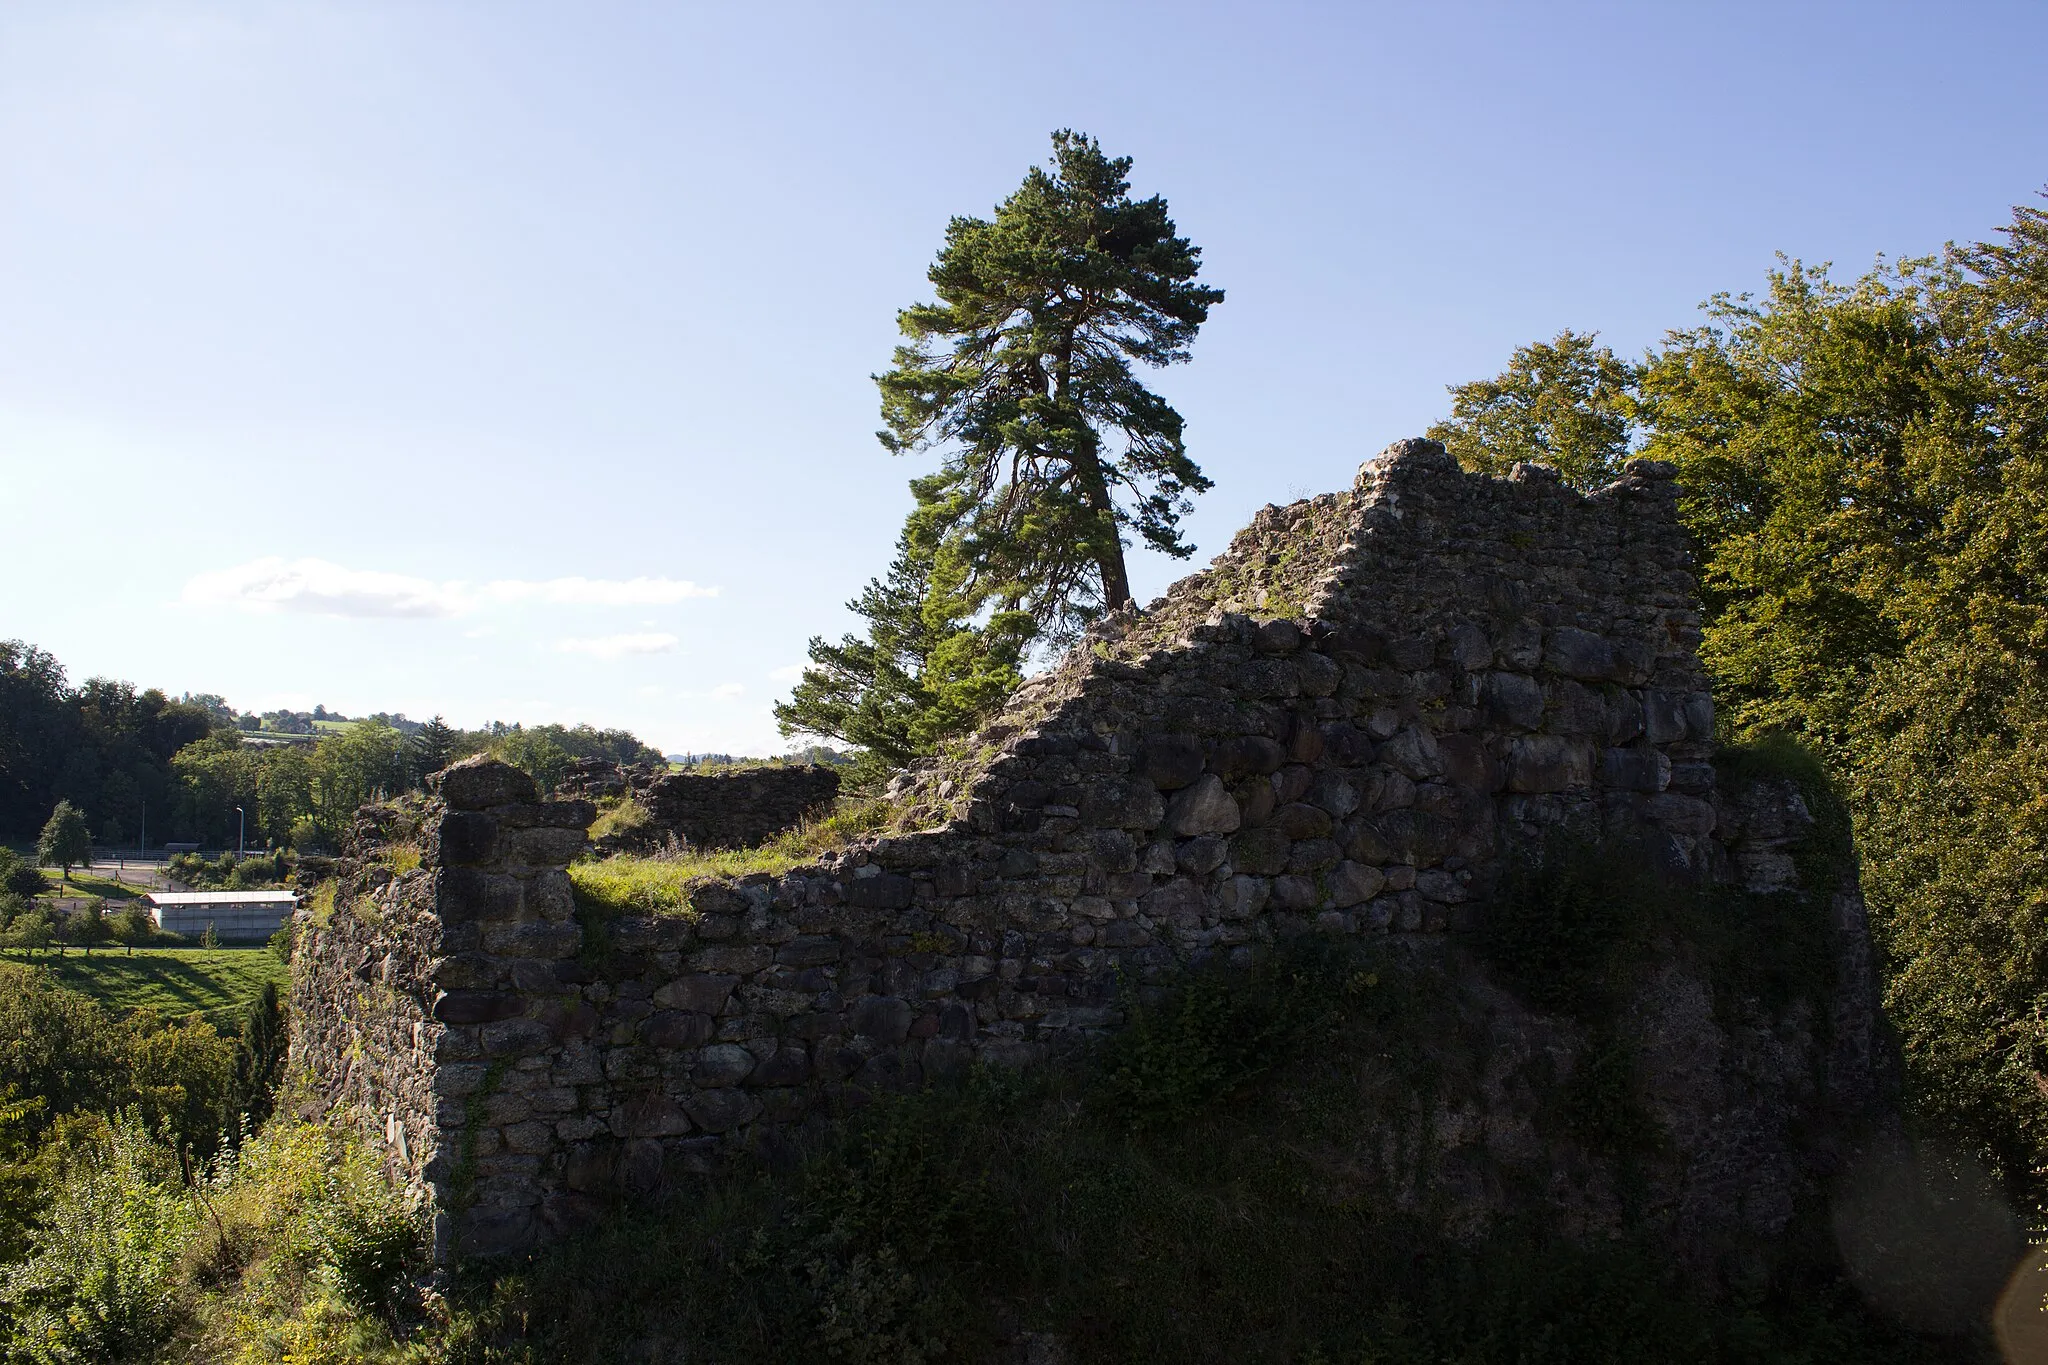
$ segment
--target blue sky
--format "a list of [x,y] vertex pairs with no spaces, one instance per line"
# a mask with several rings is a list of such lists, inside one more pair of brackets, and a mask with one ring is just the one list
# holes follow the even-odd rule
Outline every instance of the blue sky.
[[952,213],[987,213],[1068,125],[1135,159],[1135,189],[1163,194],[1227,295],[1186,366],[1158,376],[1215,486],[1192,519],[1193,563],[1134,558],[1141,599],[1207,560],[1259,505],[1345,485],[1360,460],[1442,415],[1445,385],[1497,371],[1514,345],[1574,326],[1638,352],[1716,291],[1757,288],[1778,250],[1847,271],[1990,233],[2048,180],[2048,5],[1990,5],[615,4],[105,4],[11,0],[0,11],[0,632],[52,649],[73,673],[225,695],[234,704],[626,725],[665,749],[779,750],[768,707],[787,691],[809,636],[851,627],[842,603],[886,565],[918,463],[882,453],[873,385]]

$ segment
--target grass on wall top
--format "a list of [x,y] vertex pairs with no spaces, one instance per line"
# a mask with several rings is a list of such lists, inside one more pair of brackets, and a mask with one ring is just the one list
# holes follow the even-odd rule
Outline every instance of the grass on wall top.
[[689,914],[691,892],[708,883],[758,874],[779,875],[885,827],[891,812],[886,803],[842,798],[830,814],[806,822],[757,847],[739,850],[679,848],[648,856],[619,855],[575,864],[568,870],[582,906],[602,914]]

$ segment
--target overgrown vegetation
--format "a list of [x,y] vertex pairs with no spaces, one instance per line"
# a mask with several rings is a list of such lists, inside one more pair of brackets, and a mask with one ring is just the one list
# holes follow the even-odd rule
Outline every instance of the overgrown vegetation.
[[1056,1336],[1071,1361],[1470,1363],[1547,1361],[1932,1362],[1980,1360],[1975,1343],[1914,1338],[1873,1319],[1830,1277],[1823,1229],[1807,1226],[1778,1249],[1779,1289],[1720,1301],[1649,1243],[1577,1244],[1535,1225],[1502,1227],[1476,1247],[1446,1241],[1425,1212],[1401,1210],[1386,1138],[1423,1133],[1459,1018],[1441,973],[1384,941],[1300,955],[1247,974],[1203,969],[1171,992],[1126,993],[1131,1022],[1090,1063],[1023,1073],[977,1070],[961,1083],[884,1099],[816,1140],[793,1171],[737,1163],[648,1207],[620,1207],[599,1229],[512,1264],[475,1265],[399,1339],[386,1325],[331,1359],[414,1358],[492,1364],[637,1360],[930,1362],[1006,1358],[1037,1334]]
[[266,889],[284,885],[291,874],[296,861],[281,848],[266,855],[238,859],[232,852],[224,852],[210,862],[196,853],[174,854],[167,862],[168,875],[175,881],[195,890],[227,890]]
[[778,875],[885,826],[890,810],[884,802],[843,797],[830,814],[808,820],[759,846],[736,850],[677,847],[650,855],[619,855],[577,863],[568,870],[581,905],[600,917],[616,914],[664,914],[689,912],[691,891],[710,882],[758,874]]
[[[1914,1113],[1994,1166],[2013,1198],[2040,1215],[2048,1202],[2048,931],[2039,912],[2048,892],[2048,400],[2048,211],[2021,206],[1997,239],[1879,267],[1848,285],[1794,261],[1772,275],[1760,297],[1717,295],[1704,326],[1673,332],[1639,363],[1624,362],[1572,333],[1519,351],[1498,379],[1454,389],[1453,416],[1438,432],[1471,466],[1496,469],[1521,458],[1553,463],[1581,482],[1598,482],[1634,450],[1678,465],[1684,518],[1702,547],[1706,661],[1729,738],[1795,735],[1824,767],[1801,781],[1831,849],[1842,850],[1852,820],[1875,932],[1885,959],[1887,1013],[1901,1034]],[[1832,782],[1841,800],[1816,799]]]

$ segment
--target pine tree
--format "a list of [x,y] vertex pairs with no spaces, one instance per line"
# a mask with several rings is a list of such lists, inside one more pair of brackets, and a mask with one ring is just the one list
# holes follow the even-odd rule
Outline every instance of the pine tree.
[[235,1090],[239,1112],[247,1116],[251,1130],[261,1126],[272,1113],[275,1090],[281,1078],[288,1041],[276,984],[266,982],[258,998],[252,1002],[244,1018],[235,1056]]
[[977,624],[962,585],[967,573],[954,551],[939,539],[941,523],[936,513],[941,480],[929,477],[911,484],[918,503],[898,541],[896,557],[886,578],[874,579],[848,608],[868,622],[867,638],[847,634],[837,645],[815,636],[809,644],[810,663],[788,702],[774,708],[783,735],[811,735],[840,741],[858,750],[848,786],[860,787],[932,750],[945,739],[969,730],[994,711],[1021,681],[1022,659],[1036,632],[1030,615],[1020,611],[996,612]]
[[877,377],[887,429],[879,437],[892,453],[942,450],[945,462],[930,489],[934,525],[965,571],[958,588],[969,604],[1025,610],[1056,638],[1131,600],[1123,537],[1127,530],[1174,558],[1193,553],[1178,535],[1192,495],[1211,486],[1184,449],[1182,416],[1135,378],[1134,364],[1156,367],[1185,362],[1200,325],[1224,293],[1195,283],[1201,251],[1179,235],[1160,196],[1136,202],[1129,195],[1130,158],[1107,158],[1093,138],[1065,130],[1054,134],[1052,170],[1035,168],[990,219],[956,217],[929,276],[938,300],[902,310],[898,325],[910,342],[895,351],[895,368]]
[[454,758],[460,735],[436,713],[406,740],[405,755],[411,786],[422,787],[427,776],[448,766]]

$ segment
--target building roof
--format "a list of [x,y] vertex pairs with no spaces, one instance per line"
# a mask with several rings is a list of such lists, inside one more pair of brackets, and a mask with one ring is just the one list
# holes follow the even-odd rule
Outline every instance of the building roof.
[[284,901],[296,901],[297,893],[289,889],[218,891],[176,893],[172,892],[150,893],[146,899],[161,907],[236,904],[269,904]]

